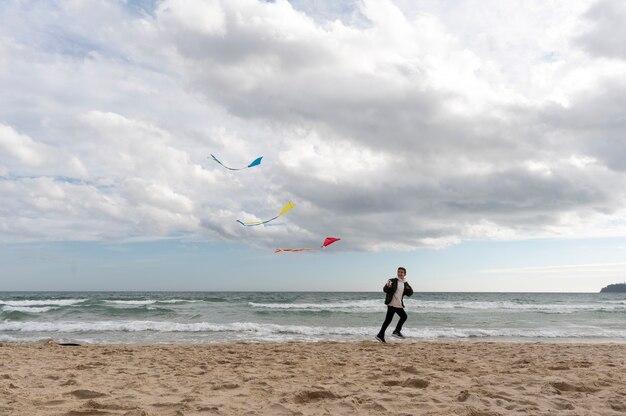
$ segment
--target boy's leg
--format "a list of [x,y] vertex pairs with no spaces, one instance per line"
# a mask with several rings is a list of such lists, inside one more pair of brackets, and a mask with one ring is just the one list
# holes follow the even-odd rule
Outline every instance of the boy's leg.
[[396,314],[397,312],[400,318],[394,331],[395,332],[401,332],[403,324],[404,324],[407,319],[407,315],[403,308],[396,308]]
[[387,328],[391,322],[396,308],[390,307],[388,305],[388,307],[385,319],[383,323],[380,331],[378,335],[380,337],[384,340],[384,335]]

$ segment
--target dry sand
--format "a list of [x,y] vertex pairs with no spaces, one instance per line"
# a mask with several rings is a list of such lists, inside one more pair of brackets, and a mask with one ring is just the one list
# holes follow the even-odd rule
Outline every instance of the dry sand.
[[365,415],[369,414],[418,415],[626,415],[626,345],[613,344],[593,345],[553,344],[406,342],[384,345],[373,342],[133,346],[108,345],[80,346],[0,344],[0,415],[305,415]]

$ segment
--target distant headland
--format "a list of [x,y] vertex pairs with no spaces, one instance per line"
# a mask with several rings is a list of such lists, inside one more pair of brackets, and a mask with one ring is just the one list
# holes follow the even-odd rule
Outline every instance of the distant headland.
[[626,293],[626,282],[624,283],[611,284],[601,289],[600,293]]

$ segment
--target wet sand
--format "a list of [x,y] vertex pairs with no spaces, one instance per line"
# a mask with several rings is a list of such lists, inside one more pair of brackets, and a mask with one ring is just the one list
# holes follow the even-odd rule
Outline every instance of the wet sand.
[[450,342],[412,342],[405,340],[385,345],[374,342],[342,343],[221,344],[193,345],[156,345],[138,346],[116,345],[64,346],[56,344],[0,344],[0,415],[325,415],[458,415],[479,416],[504,415],[626,415],[626,344],[539,344]]

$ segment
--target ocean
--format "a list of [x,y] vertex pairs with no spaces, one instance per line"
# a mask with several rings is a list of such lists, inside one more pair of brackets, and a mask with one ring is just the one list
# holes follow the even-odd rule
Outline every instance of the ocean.
[[[383,293],[339,292],[0,292],[0,342],[32,343],[50,340],[88,344],[112,343],[131,344],[185,343],[359,341],[373,339],[383,321],[386,309]],[[528,342],[626,343],[626,294],[492,293],[415,293],[413,297],[404,299],[408,317],[402,333],[412,340],[454,340]],[[397,315],[388,330],[388,336],[395,326]]]

